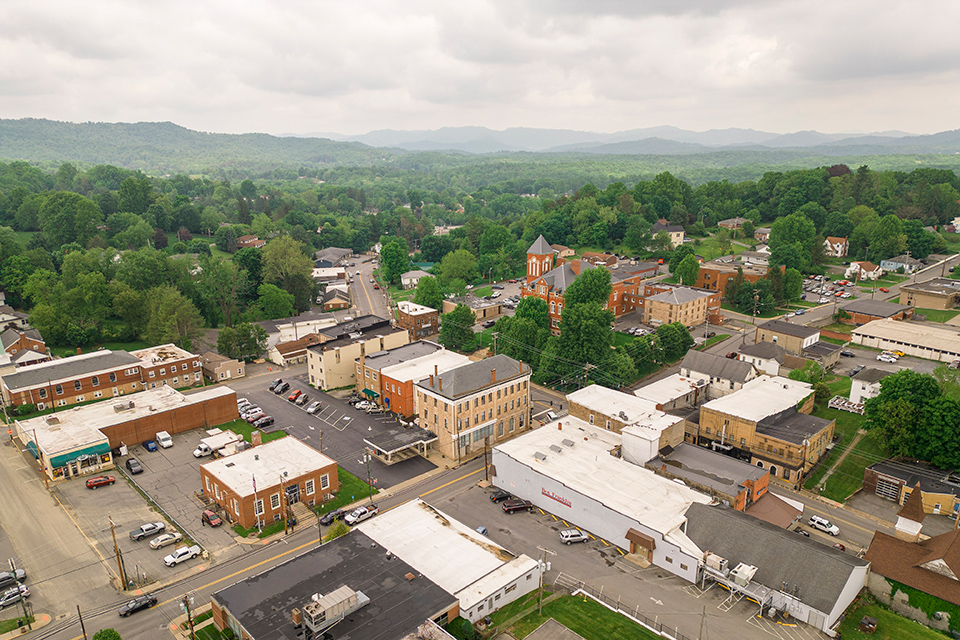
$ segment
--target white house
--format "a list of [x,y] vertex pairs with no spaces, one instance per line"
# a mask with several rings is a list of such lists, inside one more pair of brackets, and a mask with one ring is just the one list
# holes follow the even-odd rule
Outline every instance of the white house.
[[875,280],[881,277],[884,273],[882,268],[868,261],[853,261],[845,272],[845,278],[857,280]]
[[879,396],[881,379],[893,373],[874,368],[866,368],[853,376],[849,398],[851,402],[861,404],[867,399]]
[[824,241],[824,250],[826,255],[830,257],[843,257],[847,256],[849,247],[848,239],[845,237],[836,237],[828,236]]
[[401,284],[404,289],[411,289],[417,286],[421,278],[430,276],[431,274],[421,270],[412,270],[401,275]]

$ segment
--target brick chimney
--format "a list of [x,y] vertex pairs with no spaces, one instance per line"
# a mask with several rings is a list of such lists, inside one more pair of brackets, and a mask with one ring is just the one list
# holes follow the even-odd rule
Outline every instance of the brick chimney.
[[262,434],[259,430],[251,431],[251,445],[254,447],[258,446],[262,444]]
[[435,364],[434,369],[434,375],[438,375],[438,365]]
[[581,260],[571,260],[569,263],[574,273],[579,276],[581,272]]
[[439,378],[438,376],[438,385],[439,391],[443,392],[442,391],[442,378]]
[[430,381],[430,386],[433,387],[434,383],[434,375],[430,375],[429,377]]
[[496,383],[496,369],[494,368],[492,369],[491,370],[491,383]]

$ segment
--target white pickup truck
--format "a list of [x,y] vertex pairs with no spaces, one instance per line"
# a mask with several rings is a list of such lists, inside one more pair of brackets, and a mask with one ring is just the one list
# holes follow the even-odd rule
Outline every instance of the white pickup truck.
[[348,525],[355,525],[377,514],[379,510],[377,505],[370,505],[366,507],[359,507],[344,517],[344,522]]
[[172,567],[182,562],[196,557],[200,555],[201,549],[199,545],[194,545],[190,547],[183,546],[179,548],[164,558],[164,564],[169,567]]

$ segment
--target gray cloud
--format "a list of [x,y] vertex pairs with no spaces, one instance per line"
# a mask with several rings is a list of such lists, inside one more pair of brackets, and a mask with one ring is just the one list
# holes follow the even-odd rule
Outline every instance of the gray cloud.
[[68,120],[166,120],[207,131],[339,131],[352,134],[380,128],[413,129],[463,125],[557,127],[609,131],[664,124],[694,129],[750,127],[783,132],[805,129],[840,131],[895,129],[923,132],[954,128],[960,98],[955,90],[960,54],[952,32],[960,17],[960,5],[950,2],[783,2],[676,2],[668,0],[559,0],[446,2],[442,0],[398,0],[364,3],[181,1],[158,3],[50,0],[46,2],[8,3],[0,12],[0,117],[44,117]]

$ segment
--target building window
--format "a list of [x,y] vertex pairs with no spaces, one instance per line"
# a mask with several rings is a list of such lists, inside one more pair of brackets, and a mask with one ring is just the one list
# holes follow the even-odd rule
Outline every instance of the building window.
[[57,395],[63,395],[63,389],[62,385],[56,385],[55,387],[55,391]]
[[305,491],[306,495],[313,495],[315,492],[315,483],[313,479],[305,481]]
[[39,389],[39,397],[42,398],[46,398],[47,396],[47,390],[43,388]]
[[78,380],[74,382],[74,387],[76,391],[77,391],[81,390],[82,386],[81,381]]
[[261,516],[264,512],[264,507],[263,500],[261,499],[255,501],[254,506],[254,512],[256,516]]
[[321,476],[320,480],[320,484],[321,490],[325,490],[325,489],[329,488],[329,474],[325,474]]
[[94,393],[94,397],[97,398],[101,398],[102,396],[102,391],[95,391]]
[[594,414],[591,413],[589,416],[589,422],[591,425],[594,424]]
[[165,368],[160,368],[159,372],[161,376],[164,376],[166,373],[166,368],[164,367]]
[[155,371],[150,371],[149,374],[149,378],[153,378],[156,377]]
[[92,386],[97,387],[95,386],[99,386],[99,380],[98,376],[93,376],[91,382],[92,380]]
[[61,407],[66,406],[67,402],[65,399],[61,399],[57,401],[57,405]]
[[271,495],[270,500],[272,510],[280,509],[280,497],[279,492],[275,494]]
[[611,428],[611,423],[609,419],[607,420],[606,421],[606,425],[605,423],[606,430],[610,430]]
[[109,378],[110,382],[116,382],[117,378],[116,377],[116,373],[112,372],[109,374]]

